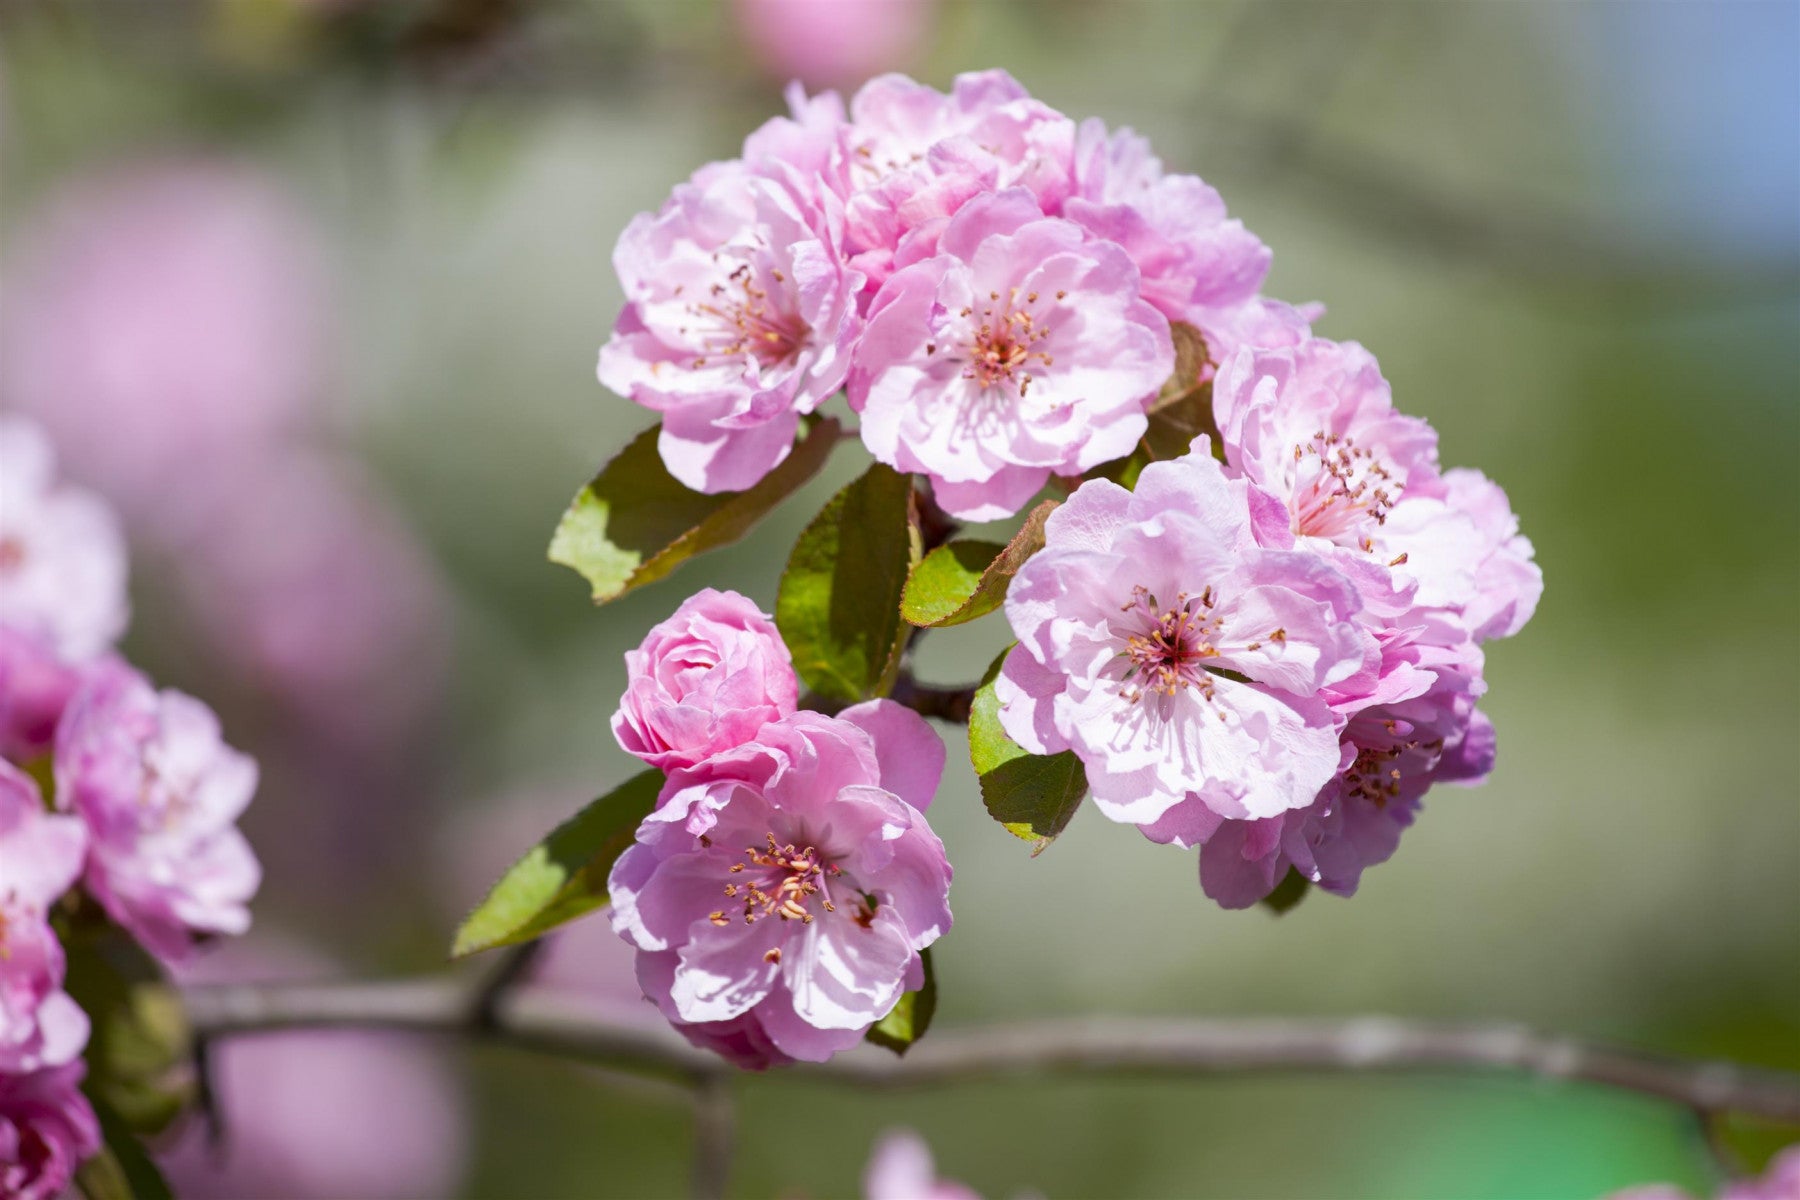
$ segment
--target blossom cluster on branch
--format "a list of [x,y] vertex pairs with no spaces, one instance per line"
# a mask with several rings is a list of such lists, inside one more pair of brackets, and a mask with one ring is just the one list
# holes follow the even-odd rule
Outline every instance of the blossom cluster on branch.
[[[1200,178],[1166,172],[1141,136],[1064,117],[999,70],[960,76],[947,94],[895,75],[871,80],[851,100],[790,90],[791,111],[752,132],[737,159],[707,164],[622,233],[614,256],[627,302],[599,359],[600,381],[663,417],[576,496],[550,547],[606,602],[741,534],[819,469],[842,434],[823,406],[841,391],[875,465],[836,494],[799,536],[769,616],[737,594],[700,591],[626,657],[631,681],[612,726],[621,746],[664,774],[597,802],[511,871],[458,936],[459,952],[522,940],[610,901],[614,928],[636,948],[642,989],[686,1036],[747,1067],[825,1057],[866,1036],[900,1051],[924,1031],[936,999],[924,949],[948,928],[949,865],[924,820],[944,753],[917,713],[969,723],[971,759],[989,813],[1042,851],[1084,801],[1157,842],[1197,850],[1204,893],[1227,908],[1289,905],[1310,886],[1350,895],[1365,869],[1390,857],[1434,782],[1480,783],[1494,765],[1495,730],[1476,705],[1485,692],[1483,643],[1514,634],[1532,617],[1543,581],[1503,491],[1477,472],[1440,466],[1435,431],[1401,410],[1368,350],[1313,334],[1319,313],[1262,294],[1271,255]],[[909,673],[917,636],[1001,610],[1018,641],[967,690],[930,688]],[[611,874],[607,890],[539,870],[577,836],[597,850],[580,875]],[[1007,519],[1035,504],[1005,544],[960,538],[962,522]]]
[[[248,929],[250,900],[260,883],[259,863],[235,824],[257,788],[257,764],[223,742],[219,722],[207,705],[175,690],[158,690],[113,649],[128,621],[125,546],[112,513],[97,497],[59,482],[50,445],[40,429],[21,418],[0,416],[0,1194],[45,1200],[62,1195],[81,1163],[102,1149],[94,1101],[106,1105],[117,1066],[89,1036],[101,1014],[86,1011],[148,980],[156,969],[134,946],[167,963],[185,960],[201,939]],[[65,986],[72,955],[82,954],[93,993],[72,996]],[[135,955],[140,964],[130,978],[111,965]]]

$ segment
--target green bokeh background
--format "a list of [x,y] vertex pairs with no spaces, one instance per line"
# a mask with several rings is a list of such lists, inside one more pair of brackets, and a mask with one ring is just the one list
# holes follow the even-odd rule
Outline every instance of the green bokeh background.
[[[1701,175],[1643,114],[1645,87],[1729,137],[1800,138],[1800,67],[1748,99],[1725,62],[1646,83],[1626,68],[1649,5],[943,3],[919,76],[942,87],[957,70],[1004,65],[1050,104],[1148,133],[1171,169],[1199,171],[1276,251],[1271,293],[1330,305],[1318,330],[1374,349],[1401,405],[1438,426],[1447,463],[1475,465],[1507,487],[1548,580],[1536,620],[1488,656],[1500,765],[1486,788],[1438,792],[1392,862],[1371,872],[1353,901],[1315,895],[1286,917],[1219,911],[1199,895],[1193,860],[1086,813],[1035,861],[984,815],[952,729],[950,775],[931,815],[956,864],[956,931],[938,947],[942,1027],[1028,1014],[1359,1014],[1517,1021],[1573,1034],[1800,1069],[1800,404],[1800,264],[1793,239],[1745,243],[1653,210],[1644,195],[1678,185],[1730,212],[1745,188],[1795,197],[1792,147],[1770,153],[1767,178]],[[5,97],[0,234],[65,181],[148,153],[198,148],[254,160],[292,183],[331,234],[342,300],[337,429],[394,490],[453,590],[455,657],[437,734],[409,771],[432,800],[392,873],[328,895],[307,872],[271,873],[259,918],[304,933],[365,973],[432,969],[451,929],[436,830],[523,787],[566,795],[568,809],[631,772],[605,727],[624,680],[620,653],[697,586],[735,587],[772,606],[778,567],[801,524],[861,462],[855,446],[746,541],[600,611],[542,549],[568,495],[649,417],[593,382],[593,359],[621,300],[608,258],[619,229],[704,159],[724,156],[780,103],[716,4],[659,0],[522,5],[507,23],[510,52],[399,53],[395,33],[429,6],[380,3],[321,20],[268,0],[201,5],[21,4],[0,18]],[[992,1084],[872,1098],[776,1078],[745,1080],[734,1192],[747,1197],[851,1195],[877,1131],[908,1124],[928,1137],[944,1172],[994,1197],[1585,1197],[1655,1178],[1709,1190],[1716,1180],[1690,1118],[1666,1105],[1596,1090],[1490,1078]],[[475,1126],[470,1197],[654,1196],[685,1188],[690,1131],[685,1110],[544,1062],[484,1050],[465,1059]],[[1691,5],[1685,14],[1706,44],[1784,37],[1800,64],[1800,21],[1792,4]],[[944,683],[965,680],[1007,640],[997,616],[926,642],[921,673]],[[166,681],[206,696],[220,689],[194,661],[141,631],[130,648]],[[134,582],[151,630],[161,594],[152,569]],[[258,807],[310,802],[273,778]],[[1780,1139],[1751,1129],[1743,1146],[1763,1155]]]

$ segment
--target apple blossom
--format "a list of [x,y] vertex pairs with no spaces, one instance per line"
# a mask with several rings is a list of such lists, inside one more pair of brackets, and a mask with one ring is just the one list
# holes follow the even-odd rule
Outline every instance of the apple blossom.
[[609,881],[613,928],[638,950],[638,976],[646,994],[689,1040],[752,1068],[793,1059],[820,1061],[856,1043],[908,990],[923,986],[921,951],[949,928],[950,867],[922,812],[935,791],[945,761],[942,743],[919,716],[890,701],[876,699],[832,717],[802,711],[765,726],[754,740],[671,774],[658,805],[614,867]]
[[1298,310],[1258,295],[1272,259],[1268,248],[1238,221],[1226,217],[1226,206],[1217,192],[1197,176],[1166,173],[1147,140],[1127,128],[1109,133],[1102,122],[1090,119],[1081,124],[1073,158],[1072,192],[1060,214],[1126,250],[1141,271],[1143,295],[1172,321],[1191,323],[1205,334],[1211,358],[1218,363],[1240,345],[1289,345],[1308,336],[1308,318]]
[[1453,651],[1416,643],[1407,634],[1385,634],[1381,685],[1371,694],[1350,697],[1341,686],[1325,693],[1347,720],[1340,737],[1343,767],[1311,804],[1276,817],[1253,821],[1224,821],[1206,835],[1200,858],[1201,883],[1206,894],[1226,908],[1244,908],[1267,896],[1292,869],[1325,890],[1347,896],[1355,893],[1364,869],[1388,860],[1421,808],[1424,795],[1435,782],[1479,784],[1493,767],[1493,726],[1474,707],[1484,688],[1479,651],[1466,642]]
[[88,1039],[88,1018],[62,988],[65,962],[62,948],[47,919],[48,909],[79,879],[87,843],[86,831],[76,818],[46,812],[36,783],[9,764],[0,760],[0,1072],[21,1073],[62,1065],[77,1057]]
[[1147,427],[1146,408],[1175,367],[1173,343],[1166,318],[1139,296],[1137,269],[1116,245],[1091,239],[1074,223],[1046,217],[1028,191],[1013,189],[971,200],[946,226],[935,256],[894,273],[874,299],[849,384],[850,405],[863,415],[862,437],[874,457],[900,470],[928,474],[939,504],[954,516],[983,521],[1015,513],[1054,474],[1074,474],[1129,453]]
[[255,792],[258,774],[256,762],[223,743],[217,718],[204,703],[172,689],[158,693],[144,676],[121,663],[96,669],[72,701],[58,731],[55,758],[58,806],[79,816],[91,831],[85,885],[110,916],[154,953],[170,961],[185,957],[196,934],[242,933],[250,924],[247,904],[261,880],[257,859],[235,823]]
[[64,660],[88,660],[108,648],[124,630],[128,617],[124,542],[113,515],[95,495],[57,482],[54,454],[41,428],[26,418],[0,414],[0,624],[40,638]]
[[788,651],[771,619],[740,593],[707,588],[686,600],[671,617],[652,629],[638,648],[625,654],[629,681],[611,725],[622,749],[663,770],[692,766],[713,754],[752,740],[764,724],[795,712],[798,686]]
[[841,387],[861,325],[855,302],[865,279],[842,259],[842,211],[834,198],[810,195],[785,170],[770,178],[727,163],[678,187],[659,213],[636,216],[619,238],[614,262],[629,301],[599,357],[599,379],[604,385],[664,415],[659,447],[670,473],[693,489],[711,493],[748,489],[788,456],[802,415],[811,412]]
[[80,683],[82,669],[61,659],[48,639],[0,623],[0,758],[23,764],[48,753],[53,746],[56,727],[67,704]]
[[99,1123],[80,1087],[86,1065],[79,1059],[62,1065],[24,1073],[0,1071],[0,1194],[11,1200],[59,1200],[72,1182],[77,1166],[101,1148]]
[[1262,819],[1307,806],[1339,769],[1339,719],[1320,693],[1356,673],[1379,654],[1372,636],[1354,621],[1362,607],[1354,585],[1317,553],[1262,548],[1255,543],[1249,490],[1206,454],[1146,466],[1133,493],[1103,479],[1086,482],[1047,520],[1045,548],[1025,563],[1012,583],[1004,608],[1018,640],[996,681],[1001,723],[1010,737],[1035,754],[1073,750],[1083,762],[1096,804],[1110,819],[1155,828],[1160,840],[1202,841],[1223,818]]
[[909,1130],[892,1130],[883,1135],[874,1148],[864,1174],[863,1189],[865,1200],[980,1200],[976,1192],[959,1182],[938,1178],[929,1145],[919,1135]]

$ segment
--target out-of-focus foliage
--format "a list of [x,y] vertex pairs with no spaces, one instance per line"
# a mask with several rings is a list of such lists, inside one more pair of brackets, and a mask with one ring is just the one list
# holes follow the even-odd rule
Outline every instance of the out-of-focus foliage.
[[[1282,917],[1218,911],[1199,896],[1188,856],[1157,853],[1129,829],[1078,820],[1035,860],[994,825],[970,776],[954,770],[930,817],[958,863],[956,932],[935,950],[944,1025],[1049,1013],[1346,1013],[1506,1019],[1675,1050],[1800,1067],[1800,823],[1793,730],[1800,725],[1800,550],[1790,476],[1800,438],[1800,133],[1793,5],[1094,3],[943,2],[906,67],[941,86],[954,71],[1002,65],[1064,111],[1105,113],[1150,135],[1172,169],[1198,171],[1276,252],[1272,293],[1331,303],[1319,332],[1370,346],[1404,407],[1433,421],[1448,463],[1474,462],[1507,488],[1550,584],[1530,631],[1489,656],[1500,766],[1480,792],[1439,791],[1399,852],[1350,902],[1319,895]],[[284,513],[381,529],[376,539],[309,527],[302,572],[322,611],[350,621],[373,585],[421,589],[306,701],[317,654],[279,644],[252,662],[219,646],[219,603],[248,620],[293,586],[205,591],[206,520],[172,543],[143,500],[134,516],[134,660],[223,711],[228,735],[268,768],[246,826],[269,867],[258,922],[299,931],[365,973],[438,970],[453,922],[436,836],[531,788],[572,810],[633,774],[605,728],[629,648],[701,581],[775,603],[778,574],[806,519],[865,467],[843,452],[768,520],[683,574],[594,609],[542,548],[570,495],[643,429],[644,413],[593,382],[594,356],[620,305],[608,255],[627,219],[778,108],[778,89],[726,4],[700,0],[227,0],[184,4],[25,1],[0,12],[0,325],[13,320],[14,282],[68,196],[140,164],[217,159],[266,179],[318,228],[329,286],[319,381],[279,450],[338,500],[285,500],[228,545],[234,567],[282,566]],[[1688,1116],[1636,1098],[1486,1079],[1013,1084],[879,1096],[829,1092],[778,1075],[743,1083],[737,1194],[846,1194],[878,1130],[909,1125],[931,1142],[941,1171],[991,1195],[1584,1197],[1651,1178],[1709,1187],[1707,1160]],[[476,1126],[465,1195],[669,1195],[686,1187],[689,1113],[578,1070],[479,1049],[462,1065]],[[1003,647],[1003,623],[937,629],[921,649],[928,679],[963,684]],[[1757,1156],[1792,1134],[1732,1126],[1727,1135]]]

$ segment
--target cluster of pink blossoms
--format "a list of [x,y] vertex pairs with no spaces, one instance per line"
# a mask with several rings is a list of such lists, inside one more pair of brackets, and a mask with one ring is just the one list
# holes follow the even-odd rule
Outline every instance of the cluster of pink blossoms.
[[988,521],[1018,512],[1053,477],[1067,482],[1137,451],[1177,362],[1175,324],[1197,330],[1206,355],[1199,371],[1219,437],[1142,471],[1133,490],[1090,477],[1049,520],[1047,545],[1015,578],[1005,607],[1019,641],[998,682],[1005,731],[1030,752],[1078,754],[1101,811],[1158,841],[1199,848],[1205,892],[1231,908],[1264,898],[1293,871],[1330,891],[1352,893],[1365,867],[1389,858],[1432,782],[1479,783],[1493,763],[1494,730],[1475,705],[1484,690],[1482,642],[1516,633],[1534,612],[1542,579],[1503,492],[1476,471],[1440,469],[1433,429],[1398,410],[1371,354],[1312,334],[1314,313],[1261,295],[1271,255],[1199,178],[1166,173],[1142,137],[1058,114],[1001,71],[959,76],[948,95],[895,75],[869,81],[846,107],[835,94],[790,94],[792,113],[755,131],[736,160],[709,164],[623,233],[615,255],[628,303],[599,359],[601,381],[663,415],[659,448],[672,475],[706,493],[749,487],[786,457],[800,421],[842,386],[876,460],[929,478],[936,503],[954,517]]
[[1198,177],[1165,174],[1144,138],[1091,121],[1079,124],[1033,98],[1004,71],[960,75],[947,96],[896,74],[869,81],[846,107],[837,94],[791,92],[792,116],[774,119],[747,138],[740,158],[703,167],[654,214],[640,214],[622,234],[614,258],[628,301],[598,364],[601,383],[662,414],[661,451],[672,475],[703,493],[747,489],[787,456],[801,418],[844,387],[870,453],[897,469],[930,477],[940,506],[955,516],[985,521],[1015,513],[1052,475],[1073,476],[1128,453],[1147,430],[1147,410],[1176,364],[1171,321],[1199,328],[1218,360],[1240,345],[1289,346],[1308,336],[1308,315],[1259,294],[1271,256]]
[[949,928],[950,865],[925,817],[946,763],[943,743],[919,715],[890,700],[867,701],[832,716],[796,709],[797,683],[788,652],[772,621],[741,595],[707,589],[690,598],[626,658],[631,682],[612,724],[622,747],[667,773],[657,804],[609,876],[613,928],[637,950],[637,975],[644,992],[690,1041],[751,1069],[798,1060],[821,1061],[855,1044],[908,992],[924,985],[922,951]]
[[1072,750],[1083,762],[1097,807],[1160,842],[1199,848],[1205,893],[1227,907],[1245,907],[1268,895],[1291,871],[1332,892],[1352,894],[1365,867],[1387,860],[1433,782],[1479,783],[1493,766],[1494,729],[1474,705],[1484,691],[1482,641],[1514,634],[1533,614],[1542,580],[1501,490],[1474,471],[1438,469],[1435,434],[1424,421],[1398,413],[1373,358],[1359,346],[1311,338],[1291,348],[1240,348],[1219,367],[1213,391],[1220,446],[1202,437],[1185,457],[1145,467],[1131,492],[1101,478],[1082,484],[1048,520],[1046,545],[1014,579],[1005,609],[1019,640],[996,683],[1004,729],[1038,754]]
[[[158,691],[111,649],[127,620],[125,548],[111,512],[95,498],[58,482],[50,446],[36,425],[0,416],[0,1193],[34,1199],[61,1195],[77,1165],[100,1145],[96,1117],[80,1091],[89,1020],[63,989],[66,957],[51,918],[77,885],[117,924],[165,961],[183,959],[200,935],[241,933],[249,924],[247,904],[259,884],[258,863],[234,824],[257,786],[256,764],[222,743],[218,721],[206,705],[175,691]],[[54,780],[53,804],[47,806],[38,780]]]

